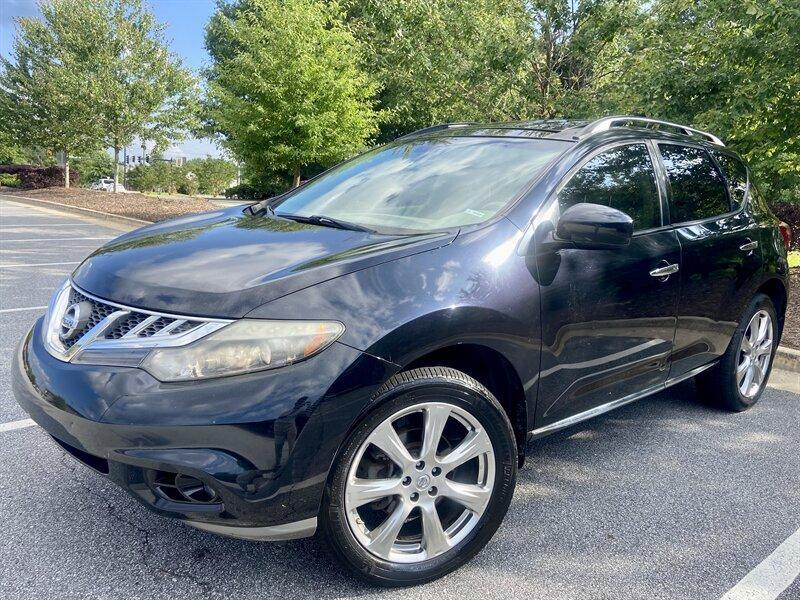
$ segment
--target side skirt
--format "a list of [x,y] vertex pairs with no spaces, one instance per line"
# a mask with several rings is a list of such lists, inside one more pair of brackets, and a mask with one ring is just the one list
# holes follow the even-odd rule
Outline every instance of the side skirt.
[[664,383],[593,408],[531,431],[528,435],[528,440],[537,439],[605,413],[648,396],[652,395],[691,378],[704,371],[716,365],[718,360],[707,364],[703,365],[677,377],[668,380]]

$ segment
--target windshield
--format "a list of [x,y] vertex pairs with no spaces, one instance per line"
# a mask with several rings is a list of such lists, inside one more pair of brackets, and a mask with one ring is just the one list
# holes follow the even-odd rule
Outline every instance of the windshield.
[[405,229],[421,231],[458,227],[486,221],[506,206],[553,158],[564,150],[567,143],[553,140],[476,137],[446,137],[435,139],[413,140],[380,148],[364,154],[333,169],[290,194],[275,207],[277,216],[325,217],[377,229]]

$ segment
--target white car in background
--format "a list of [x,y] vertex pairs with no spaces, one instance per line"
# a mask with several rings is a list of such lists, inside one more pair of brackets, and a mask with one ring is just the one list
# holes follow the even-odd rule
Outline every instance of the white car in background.
[[[111,192],[114,188],[114,182],[113,178],[105,177],[107,178],[102,178],[90,185],[90,189],[95,190],[101,190]],[[117,192],[124,192],[126,191],[123,185],[118,182],[117,185]]]

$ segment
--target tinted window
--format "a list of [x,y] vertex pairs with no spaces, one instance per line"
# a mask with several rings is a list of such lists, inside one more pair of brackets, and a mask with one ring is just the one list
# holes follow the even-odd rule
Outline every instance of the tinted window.
[[714,155],[721,167],[727,179],[731,198],[735,208],[739,208],[743,204],[747,191],[748,181],[747,170],[743,163],[737,158],[714,151]]
[[592,203],[612,207],[631,216],[636,230],[641,230],[661,226],[661,220],[659,199],[656,181],[647,147],[643,144],[633,144],[615,148],[597,155],[580,168],[562,189],[558,195],[559,207],[562,212],[571,206],[580,203]]
[[659,145],[671,189],[670,210],[671,222],[676,223],[705,219],[729,212],[730,208],[724,182],[707,152],[703,149],[669,144]]
[[441,137],[393,144],[364,154],[335,168],[289,195],[275,207],[277,214],[289,214],[305,216],[321,215],[376,228],[427,230],[462,226],[486,221],[507,205],[556,156],[569,147],[569,143],[552,140],[510,139],[480,137]]

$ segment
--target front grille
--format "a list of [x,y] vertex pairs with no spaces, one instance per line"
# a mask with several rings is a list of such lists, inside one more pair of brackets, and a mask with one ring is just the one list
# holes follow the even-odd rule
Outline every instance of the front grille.
[[[228,324],[227,320],[209,319],[162,314],[108,302],[92,296],[76,287],[69,282],[57,294],[52,306],[52,314],[48,314],[47,326],[45,336],[48,349],[52,355],[61,360],[105,364],[136,366],[148,349],[157,346],[179,346],[200,338]],[[78,327],[70,331],[65,315],[68,311],[73,319],[72,327]]]
[[191,320],[168,316],[162,316],[141,312],[137,312],[133,309],[123,309],[94,298],[89,297],[72,287],[69,294],[68,306],[83,302],[89,302],[92,306],[91,315],[85,326],[81,328],[73,338],[66,340],[62,340],[65,349],[69,349],[96,325],[115,312],[122,310],[126,310],[127,314],[120,317],[107,329],[103,332],[99,339],[145,338],[166,334],[175,335],[187,332],[203,324],[200,320]]
[[147,315],[140,313],[131,313],[131,314],[118,320],[114,326],[108,330],[104,337],[107,339],[120,339],[129,333],[147,319]]
[[89,319],[85,325],[79,330],[75,336],[62,342],[67,349],[73,346],[82,336],[115,311],[114,307],[103,303],[97,302],[89,298],[74,288],[70,290],[68,306],[83,302],[88,302],[92,304],[92,309]]

